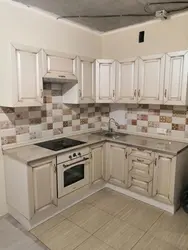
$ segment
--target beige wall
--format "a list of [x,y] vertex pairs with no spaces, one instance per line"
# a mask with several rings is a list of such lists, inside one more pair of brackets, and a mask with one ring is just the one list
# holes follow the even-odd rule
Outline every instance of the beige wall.
[[[0,85],[1,89],[7,89],[6,93],[10,93],[9,95],[0,94],[1,103],[10,103],[7,98],[11,97],[11,91],[7,82],[11,80],[11,74],[10,70],[11,66],[10,53],[10,42],[18,43],[33,46],[44,48],[44,49],[57,50],[68,53],[90,57],[101,57],[101,37],[96,33],[69,23],[62,21],[57,21],[53,16],[53,18],[48,15],[35,10],[30,9],[19,4],[13,3],[7,0],[8,1],[0,1],[0,20],[1,24],[0,47],[1,62],[0,73]],[[4,178],[2,156],[0,153],[0,216],[6,213],[5,197]]]
[[[134,26],[117,31],[109,33],[104,34],[102,38],[102,53],[104,58],[108,58],[123,59],[127,57],[137,56],[142,55],[147,55],[155,53],[168,52],[172,51],[188,49],[188,13],[186,14],[182,14],[178,16],[174,17],[169,20],[165,21],[156,21],[145,23],[141,25]],[[140,44],[138,42],[138,32],[145,30],[145,42]]]

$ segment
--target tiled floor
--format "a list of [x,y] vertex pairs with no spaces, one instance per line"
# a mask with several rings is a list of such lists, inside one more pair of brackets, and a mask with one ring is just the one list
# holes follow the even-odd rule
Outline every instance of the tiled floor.
[[[19,225],[19,229],[15,227],[15,222],[11,222],[11,217],[3,218],[0,222],[0,249],[6,249],[11,250],[16,249],[40,250],[44,249],[59,250],[128,250],[188,250],[188,216],[181,209],[173,216],[160,210],[130,198],[108,189],[104,189],[70,208],[39,226],[31,231],[32,235],[26,232]],[[42,242],[36,241],[36,236]],[[43,243],[47,246],[46,248],[41,244]],[[13,233],[13,229],[18,231]]]

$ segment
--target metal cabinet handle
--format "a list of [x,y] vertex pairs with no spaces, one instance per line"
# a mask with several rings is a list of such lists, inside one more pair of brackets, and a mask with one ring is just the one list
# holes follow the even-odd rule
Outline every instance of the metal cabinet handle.
[[138,159],[137,160],[138,162],[143,163],[144,163],[144,160]]
[[166,88],[164,94],[165,98],[167,98],[167,90]]
[[135,88],[134,93],[134,97],[136,97],[137,92]]
[[138,91],[138,97],[140,97],[140,88]]
[[43,98],[43,89],[39,90],[41,91],[41,98]]
[[80,89],[79,91],[79,97],[83,96],[82,95],[82,91]]
[[66,76],[64,75],[59,75],[60,78],[66,78]]
[[113,90],[113,97],[115,97],[115,90]]

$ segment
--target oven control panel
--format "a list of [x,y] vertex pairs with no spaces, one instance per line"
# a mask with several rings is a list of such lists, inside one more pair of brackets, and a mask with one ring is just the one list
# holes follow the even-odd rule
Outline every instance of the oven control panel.
[[89,148],[90,147],[85,147],[87,148],[76,149],[78,150],[72,150],[65,153],[63,153],[57,156],[57,164],[61,164],[60,163],[72,160],[75,160],[84,157],[84,155],[88,155],[90,151]]

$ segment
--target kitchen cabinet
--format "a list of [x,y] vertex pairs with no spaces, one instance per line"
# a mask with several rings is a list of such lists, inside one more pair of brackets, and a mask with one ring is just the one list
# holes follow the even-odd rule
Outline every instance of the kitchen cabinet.
[[109,182],[113,184],[125,187],[127,186],[128,174],[128,161],[126,156],[127,154],[126,149],[127,147],[123,145],[114,144],[108,143],[107,146],[107,150],[108,154],[107,155],[106,174]]
[[187,87],[188,81],[188,51],[182,51],[178,52],[168,53],[166,56],[166,65],[165,82],[164,99],[164,103],[170,105],[187,105],[188,103],[188,91]]
[[156,164],[154,168],[154,172],[153,189],[153,194],[154,198],[162,202],[169,204],[173,204],[174,197],[175,177],[176,159],[177,158],[172,156],[163,154],[156,154]]
[[138,156],[130,155],[129,158],[129,171],[128,182],[128,186],[131,191],[137,192],[147,196],[152,196],[153,178],[153,161],[152,159],[142,158]]
[[128,59],[121,61],[118,62],[117,78],[116,83],[116,102],[119,103],[137,103],[137,99],[138,77],[138,59],[136,58],[131,58],[129,59]]
[[41,48],[36,48],[23,45],[13,44],[11,46],[11,52],[12,74],[12,88],[11,86],[10,91],[12,90],[13,99],[11,104],[9,106],[17,107],[28,106],[41,106],[43,103],[43,81],[42,77],[44,76],[43,65],[43,52]]
[[164,90],[164,86],[165,74],[164,76],[165,68],[165,55],[163,54],[159,54],[157,55],[152,55],[148,56],[140,57],[139,62],[139,78],[138,83],[138,103],[153,104],[163,104]]
[[100,180],[103,179],[104,179],[104,143],[91,147],[91,183],[95,183]]
[[98,59],[96,61],[96,102],[99,103],[113,103],[115,100],[115,91],[116,77],[117,65],[116,61],[112,60]]
[[76,68],[77,66],[75,73],[78,80],[78,84],[70,84],[72,83],[67,84],[63,84],[63,102],[69,104],[90,103],[94,103],[95,101],[95,59],[83,57],[77,57],[76,62]]
[[34,210],[35,214],[36,212],[46,208],[47,207],[56,205],[57,203],[56,174],[56,161],[53,159],[54,160],[44,161],[33,166],[32,171],[32,178],[33,180],[32,185],[34,201],[33,202]]
[[76,75],[77,66],[76,63],[77,63],[75,55],[69,55],[62,52],[46,50],[44,50],[44,58],[43,56],[45,74],[45,78],[54,78],[54,79],[58,78],[62,78],[63,79],[67,77],[65,76],[69,76],[69,78]]

